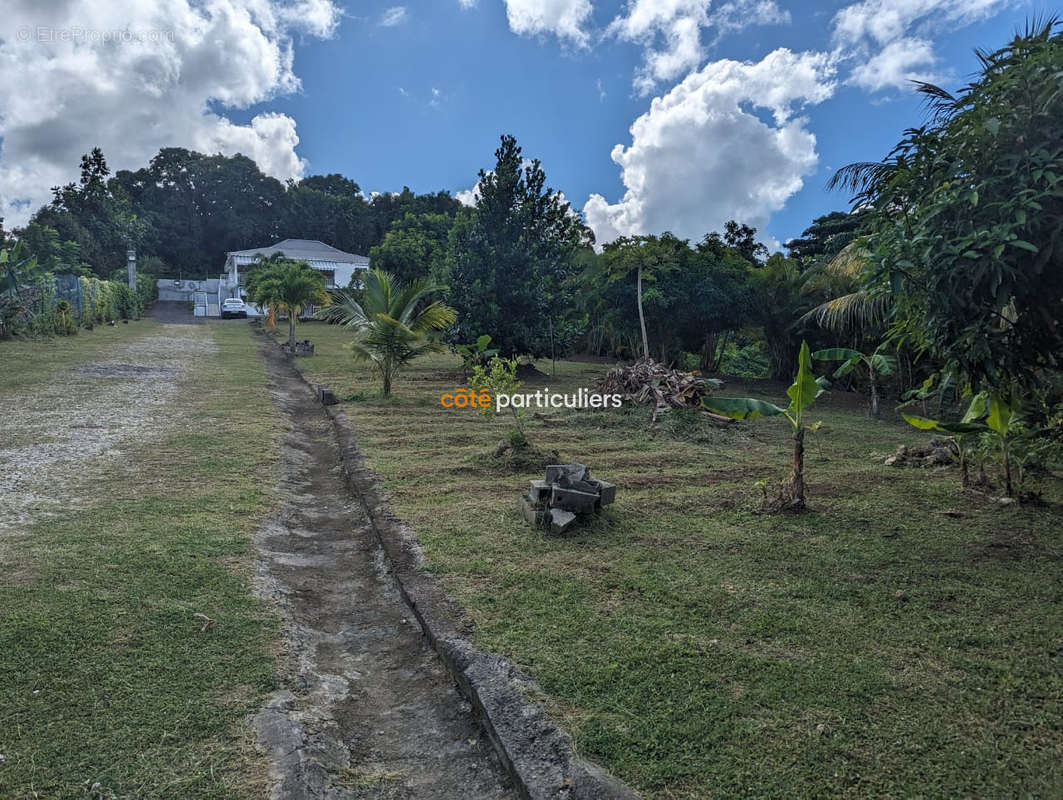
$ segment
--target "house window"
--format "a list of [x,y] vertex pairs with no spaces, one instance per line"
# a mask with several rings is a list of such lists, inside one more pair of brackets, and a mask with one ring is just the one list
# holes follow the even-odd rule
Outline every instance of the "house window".
[[319,270],[324,274],[327,288],[331,289],[335,288],[335,271],[330,269],[325,270]]

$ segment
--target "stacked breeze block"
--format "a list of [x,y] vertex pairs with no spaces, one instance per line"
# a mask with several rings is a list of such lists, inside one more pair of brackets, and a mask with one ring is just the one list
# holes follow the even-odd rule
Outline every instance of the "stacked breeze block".
[[522,495],[521,500],[522,511],[529,524],[547,528],[555,535],[565,535],[573,529],[580,518],[600,511],[602,507],[615,501],[616,488],[614,484],[592,478],[587,467],[581,464],[547,465],[545,480],[532,480],[529,492]]

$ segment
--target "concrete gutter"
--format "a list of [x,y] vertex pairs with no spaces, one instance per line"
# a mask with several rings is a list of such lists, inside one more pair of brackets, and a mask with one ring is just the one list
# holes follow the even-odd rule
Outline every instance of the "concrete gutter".
[[[524,800],[639,800],[638,794],[597,765],[576,755],[572,739],[555,725],[541,707],[529,698],[539,687],[505,658],[477,650],[468,639],[470,624],[443,591],[437,579],[422,570],[422,553],[415,533],[391,512],[371,470],[366,466],[352,424],[338,406],[324,406],[324,410],[334,425],[348,486],[365,509],[402,596],[463,695],[473,704],[499,757]],[[317,389],[296,366],[297,373],[313,394]]]

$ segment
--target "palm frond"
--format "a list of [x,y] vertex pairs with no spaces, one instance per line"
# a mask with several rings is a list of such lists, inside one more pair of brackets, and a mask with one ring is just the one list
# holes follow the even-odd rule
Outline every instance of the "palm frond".
[[847,331],[883,323],[887,318],[892,307],[891,295],[862,290],[832,299],[812,309],[801,317],[799,322],[812,321],[826,329],[836,331]]
[[852,278],[858,277],[867,266],[870,254],[864,241],[858,238],[847,245],[825,265],[824,271],[834,276]]

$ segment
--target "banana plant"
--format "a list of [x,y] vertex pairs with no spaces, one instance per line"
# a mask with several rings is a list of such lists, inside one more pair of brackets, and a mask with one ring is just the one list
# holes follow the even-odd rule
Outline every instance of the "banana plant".
[[1006,401],[1000,392],[991,391],[975,394],[966,412],[959,422],[945,422],[907,414],[901,414],[911,425],[921,430],[949,433],[956,437],[960,453],[961,468],[965,487],[969,484],[967,463],[971,439],[975,436],[989,435],[995,440],[1001,452],[1005,478],[1005,492],[1008,497],[1014,497],[1012,461],[1012,449],[1017,439],[1036,433],[1025,428],[1021,423],[1021,416],[1016,406]]
[[816,378],[813,374],[812,359],[806,342],[802,342],[798,360],[798,370],[793,383],[786,391],[791,403],[785,408],[756,398],[734,398],[709,396],[702,399],[702,405],[711,412],[735,419],[750,420],[760,417],[784,416],[791,425],[793,433],[793,471],[790,479],[783,487],[783,507],[790,510],[802,510],[805,506],[804,461],[804,443],[806,431],[817,427],[805,425],[805,413],[821,395],[829,389],[829,383],[825,377]]
[[877,419],[879,415],[878,377],[892,375],[896,368],[896,358],[881,352],[881,346],[868,355],[853,349],[840,347],[820,350],[812,354],[812,358],[817,361],[839,361],[843,362],[832,375],[836,379],[849,375],[856,367],[862,364],[867,368],[870,381],[870,416]]
[[499,348],[489,348],[492,339],[490,335],[485,334],[478,337],[474,344],[457,344],[455,348],[456,352],[462,359],[462,369],[463,375],[467,380],[470,371],[477,366],[487,366],[492,359],[500,354]]

